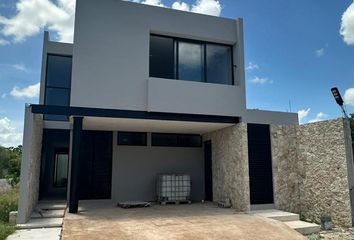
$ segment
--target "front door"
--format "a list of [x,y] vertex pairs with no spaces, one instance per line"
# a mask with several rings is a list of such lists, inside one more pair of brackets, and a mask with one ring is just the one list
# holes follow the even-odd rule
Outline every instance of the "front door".
[[251,204],[270,204],[274,203],[273,196],[272,164],[271,152],[270,133],[270,129],[269,125],[255,124],[248,124],[248,141],[249,163],[250,191],[250,196]]
[[204,155],[205,163],[204,161],[205,175],[205,200],[209,201],[213,201],[213,192],[212,173],[212,148],[211,141],[205,141],[204,144]]
[[112,132],[106,131],[83,131],[81,144],[82,144],[80,156],[80,162],[79,166],[80,170],[79,179],[79,200],[90,199],[110,199],[111,197],[112,162]]

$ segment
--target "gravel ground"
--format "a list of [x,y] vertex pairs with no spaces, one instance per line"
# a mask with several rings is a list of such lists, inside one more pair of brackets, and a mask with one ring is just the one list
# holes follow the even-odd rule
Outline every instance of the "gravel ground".
[[353,228],[347,229],[343,229],[337,228],[330,231],[323,231],[318,234],[315,234],[308,237],[309,240],[354,240],[354,230]]
[[11,187],[8,183],[6,179],[0,179],[0,193],[2,193],[10,189]]

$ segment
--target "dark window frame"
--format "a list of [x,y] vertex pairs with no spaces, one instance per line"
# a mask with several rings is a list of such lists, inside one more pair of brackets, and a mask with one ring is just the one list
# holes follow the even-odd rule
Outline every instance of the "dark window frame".
[[[45,80],[44,93],[44,97],[43,99],[44,105],[49,105],[46,103],[47,95],[47,90],[48,88],[55,89],[59,89],[68,90],[69,92],[69,96],[67,106],[70,106],[71,96],[71,87],[72,79],[70,79],[70,87],[68,88],[62,87],[58,87],[48,86],[48,80],[47,82],[48,72],[48,60],[50,56],[65,57],[67,57],[73,59],[72,55],[63,54],[47,53],[46,58],[46,63]],[[68,116],[67,115],[65,119],[51,119],[51,117],[57,116],[52,114],[50,115],[45,115],[43,116],[44,120],[52,121],[56,121],[65,122],[69,120]],[[72,75],[72,67],[70,70],[70,75]],[[59,116],[63,117],[61,115],[57,115]]]
[[[197,134],[186,134],[168,133],[151,133],[151,146],[154,147],[170,147],[189,148],[201,148],[203,144],[202,137],[201,135]],[[165,135],[175,136],[177,141],[177,144],[175,145],[168,145],[158,144],[154,143],[154,136],[158,136]],[[187,136],[194,137],[198,137],[200,140],[198,145],[194,146],[186,146],[181,144],[179,137],[189,137]]]
[[[145,132],[138,132],[122,131],[118,131],[117,134],[117,145],[122,146],[147,146],[147,133]],[[143,142],[142,144],[138,144],[122,143],[120,141],[120,137],[119,139],[121,133],[126,134],[141,134],[144,138]]]
[[[150,33],[150,36],[152,36],[168,38],[172,39],[174,42],[174,54],[173,59],[175,60],[174,64],[175,72],[174,80],[190,81],[188,80],[179,79],[179,68],[178,64],[179,56],[178,52],[179,44],[180,41],[188,43],[202,44],[203,58],[203,65],[202,63],[203,71],[203,79],[200,81],[193,81],[196,82],[225,85],[234,86],[235,84],[235,69],[233,53],[234,51],[234,46],[232,45],[214,42],[208,41],[204,41],[193,39],[189,39],[158,34]],[[216,83],[208,82],[207,79],[207,54],[206,49],[207,44],[228,47],[231,49],[231,70],[232,76],[231,74],[232,79],[231,84]],[[153,77],[150,74],[149,72],[149,76],[149,77]],[[149,63],[150,65],[150,60]]]

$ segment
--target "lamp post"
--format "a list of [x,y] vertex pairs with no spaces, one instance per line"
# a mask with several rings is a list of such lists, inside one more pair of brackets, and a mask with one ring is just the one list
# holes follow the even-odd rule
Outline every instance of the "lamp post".
[[342,97],[337,87],[335,87],[331,89],[331,91],[337,103],[340,107],[342,111],[345,118],[349,119],[349,116],[348,116],[344,107],[344,102]]

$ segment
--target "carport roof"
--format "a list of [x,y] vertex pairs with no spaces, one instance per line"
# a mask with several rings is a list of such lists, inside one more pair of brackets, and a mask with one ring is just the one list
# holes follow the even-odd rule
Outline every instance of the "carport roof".
[[35,104],[30,104],[32,113],[41,114],[48,114],[59,115],[74,116],[93,117],[116,118],[142,119],[149,120],[157,120],[178,121],[195,122],[218,123],[234,124],[239,123],[239,117],[212,115],[189,114],[173,113],[150,112],[144,111],[122,110],[114,109],[92,108],[82,107],[60,106],[54,106]]

